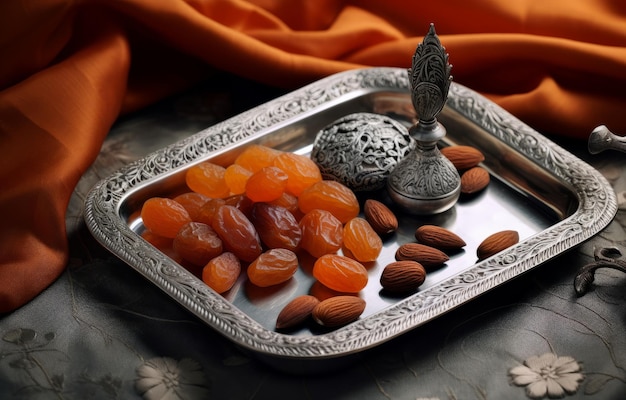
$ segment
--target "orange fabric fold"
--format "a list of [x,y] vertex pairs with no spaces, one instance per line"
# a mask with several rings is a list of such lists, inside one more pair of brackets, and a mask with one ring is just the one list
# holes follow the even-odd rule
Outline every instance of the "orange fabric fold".
[[[0,233],[0,312],[10,311],[32,299],[59,276],[67,262],[67,241],[65,231],[65,212],[72,192],[81,175],[96,157],[109,128],[118,115],[123,100],[130,59],[128,45],[121,29],[110,19],[90,13],[84,13],[85,21],[76,21],[75,27],[76,41],[65,34],[66,46],[71,55],[57,61],[51,60],[42,68],[0,93],[0,180],[2,184],[0,195],[0,209],[4,215]],[[3,54],[2,59],[9,60],[9,55]]]
[[58,277],[68,261],[64,214],[74,186],[95,157],[110,127],[119,115],[136,110],[209,77],[212,70],[219,69],[267,84],[291,89],[342,70],[372,66],[408,67],[415,48],[433,21],[453,65],[454,80],[482,93],[542,133],[584,139],[596,125],[605,124],[614,131],[626,133],[626,4],[621,0],[597,0],[581,2],[566,0],[484,0],[477,4],[463,0],[440,2],[407,2],[403,0],[324,0],[305,2],[289,0],[21,0],[0,3],[0,211],[6,217],[0,227],[0,312],[9,312],[28,302]]

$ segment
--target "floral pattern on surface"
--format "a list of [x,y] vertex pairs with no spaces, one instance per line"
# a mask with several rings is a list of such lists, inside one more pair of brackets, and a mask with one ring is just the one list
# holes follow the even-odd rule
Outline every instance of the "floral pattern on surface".
[[540,356],[533,356],[525,360],[523,364],[510,369],[509,373],[514,384],[518,386],[525,386],[528,397],[535,399],[540,399],[545,397],[554,398],[562,398],[566,394],[571,395],[577,391],[579,384],[584,378],[580,366],[576,360],[571,357],[567,356],[560,357],[552,353],[546,353]]
[[171,400],[195,398],[207,398],[208,394],[208,390],[204,373],[200,364],[195,360],[188,358],[184,358],[178,361],[168,357],[160,357],[148,360],[137,369],[138,378],[135,384],[137,391],[142,394],[146,400]]
[[102,393],[101,398],[117,398],[122,385],[122,379],[109,373],[94,376],[83,370],[78,376],[68,376],[64,367],[70,364],[70,356],[55,347],[57,337],[54,332],[47,332],[42,335],[36,330],[28,328],[14,328],[4,332],[0,338],[10,346],[6,350],[0,351],[0,361],[6,361],[8,366],[18,375],[25,379],[22,387],[14,393],[12,398],[33,398],[34,396],[61,399],[72,393]]

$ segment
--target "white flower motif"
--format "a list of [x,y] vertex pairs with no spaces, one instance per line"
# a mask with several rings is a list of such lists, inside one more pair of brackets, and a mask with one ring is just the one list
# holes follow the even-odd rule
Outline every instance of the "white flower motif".
[[576,392],[580,381],[584,380],[580,365],[571,357],[567,356],[559,357],[552,353],[547,353],[540,356],[533,356],[525,360],[523,365],[512,368],[509,372],[513,383],[518,386],[526,386],[526,392],[529,398],[540,399],[547,395],[550,398],[559,398],[564,397],[566,393],[570,395]]
[[200,364],[193,359],[187,358],[177,361],[168,357],[154,358],[147,361],[137,369],[138,378],[135,383],[136,390],[141,393],[146,400],[174,400],[196,398],[208,398],[208,392],[205,377]]

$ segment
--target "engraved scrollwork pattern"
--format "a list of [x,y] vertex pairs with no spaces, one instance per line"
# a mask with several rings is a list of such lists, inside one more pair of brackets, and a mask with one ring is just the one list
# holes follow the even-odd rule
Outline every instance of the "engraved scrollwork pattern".
[[456,189],[459,185],[458,176],[453,168],[446,164],[444,159],[436,154],[434,150],[429,152],[423,152],[419,153],[419,158],[417,152],[412,152],[399,163],[395,173],[389,177],[393,186],[416,199],[432,199],[443,193],[449,193]]
[[434,26],[432,23],[428,33],[424,38],[423,42],[418,45],[412,59],[412,66],[408,72],[412,90],[411,97],[413,105],[421,121],[433,121],[443,108],[446,102],[452,78],[450,74],[451,69],[445,49],[441,44],[435,32]]
[[267,330],[140,238],[121,217],[119,205],[126,193],[160,175],[210,155],[212,151],[231,145],[278,123],[283,123],[299,114],[360,91],[377,90],[409,93],[406,70],[394,68],[371,68],[337,74],[225,121],[129,165],[96,185],[88,195],[85,210],[86,223],[95,237],[118,256],[207,323],[240,345],[271,356],[306,358],[343,356],[380,343],[418,326],[537,265],[593,235],[609,223],[617,209],[615,197],[610,186],[600,174],[541,136],[506,112],[469,89],[453,83],[446,104],[557,176],[570,183],[576,192],[580,203],[578,210],[561,222],[483,262],[478,263],[446,281],[415,294],[379,312],[332,332],[313,336],[290,336]]
[[576,190],[579,197],[580,207],[587,211],[574,216],[578,221],[586,225],[585,221],[592,223],[607,213],[606,207],[612,207],[612,192],[606,189],[608,183],[600,174],[588,174],[589,166],[563,149],[544,139],[540,139],[536,132],[513,116],[495,104],[483,99],[471,90],[459,85],[453,85],[447,105],[474,121],[497,138],[515,148],[544,168],[570,183]]

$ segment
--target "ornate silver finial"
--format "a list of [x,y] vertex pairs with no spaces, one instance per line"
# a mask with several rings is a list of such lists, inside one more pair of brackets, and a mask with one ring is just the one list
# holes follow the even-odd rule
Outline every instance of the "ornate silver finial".
[[436,123],[436,118],[443,108],[447,99],[452,77],[450,73],[452,67],[448,62],[448,56],[435,31],[434,24],[430,24],[430,28],[422,43],[418,45],[412,59],[412,68],[408,70],[409,79],[411,87],[411,95],[412,103],[417,113],[421,125],[428,125]]
[[416,142],[416,148],[398,163],[388,178],[387,187],[391,198],[406,211],[415,214],[433,214],[445,211],[452,207],[460,196],[460,177],[453,164],[438,151],[437,142],[446,135],[446,130],[437,120],[437,116],[444,107],[452,78],[450,74],[451,66],[448,62],[448,57],[435,32],[434,24],[431,24],[428,33],[417,47],[412,59],[412,67],[408,70],[412,102],[418,117],[418,122],[409,129],[409,133]]

